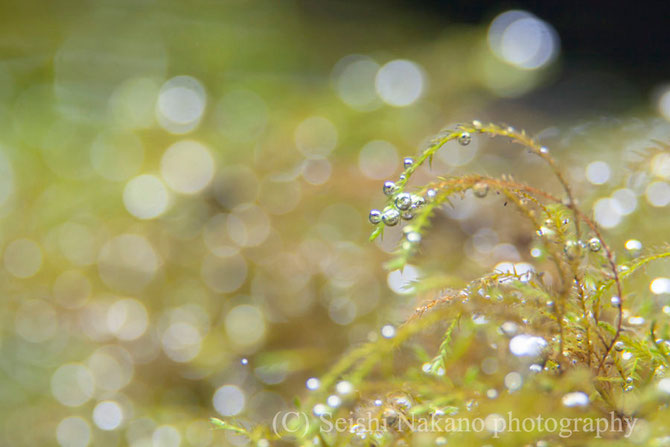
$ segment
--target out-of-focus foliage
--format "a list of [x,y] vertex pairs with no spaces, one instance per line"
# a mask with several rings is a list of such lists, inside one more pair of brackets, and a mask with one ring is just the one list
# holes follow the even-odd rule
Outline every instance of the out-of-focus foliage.
[[[654,140],[669,141],[668,121],[648,114],[645,97],[636,103],[638,116],[581,125],[557,121],[549,108],[539,111],[523,99],[549,84],[560,68],[560,40],[550,25],[528,13],[491,10],[492,21],[478,25],[443,24],[434,18],[372,4],[266,1],[164,1],[25,1],[0,4],[0,176],[0,444],[16,446],[177,446],[242,445],[248,438],[235,432],[212,430],[209,417],[237,418],[245,430],[267,423],[278,411],[292,408],[294,395],[306,395],[305,380],[331,371],[331,383],[340,379],[331,367],[345,350],[369,355],[368,346],[383,346],[384,362],[391,362],[402,337],[413,334],[397,326],[439,288],[460,288],[502,263],[534,265],[537,241],[531,227],[520,227],[518,215],[496,202],[454,198],[452,207],[439,207],[420,262],[387,273],[380,267],[397,248],[403,233],[395,227],[369,245],[367,213],[379,201],[381,181],[397,177],[405,156],[414,156],[436,130],[465,117],[520,122],[561,157],[564,174],[598,225],[606,228],[618,263],[631,263],[637,240],[644,241],[643,252],[666,241],[669,169],[667,153],[635,155]],[[534,158],[495,140],[477,137],[465,149],[454,141],[444,145],[413,178],[418,184],[471,171],[495,176],[511,172],[521,181],[560,195],[560,188]],[[437,393],[461,375],[473,379],[475,372],[449,368],[477,367],[485,352],[462,343],[496,331],[491,325],[468,324],[448,333],[460,351],[443,342],[446,327],[424,334],[427,347],[415,354],[448,373],[437,378],[414,370],[417,382]],[[640,316],[643,331],[668,298],[667,271],[651,263],[625,287],[638,292],[626,318]],[[402,379],[388,375],[379,390],[403,389]],[[416,291],[404,287],[407,280],[428,277]],[[657,107],[668,117],[670,108],[660,95]],[[527,292],[539,300],[546,291],[530,286]],[[510,367],[501,363],[491,382]],[[378,367],[369,360],[366,373]]]

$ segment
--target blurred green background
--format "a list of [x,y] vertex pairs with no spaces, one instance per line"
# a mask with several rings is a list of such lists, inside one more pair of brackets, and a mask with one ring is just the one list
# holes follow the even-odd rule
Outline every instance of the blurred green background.
[[[608,187],[624,191],[604,198],[595,220],[625,240],[639,222],[627,218],[638,206],[664,226],[670,197],[670,159],[661,157],[652,162],[653,183],[622,184],[625,156],[649,145],[650,140],[670,141],[670,89],[655,81],[638,83],[603,65],[566,66],[559,34],[550,23],[530,12],[497,6],[483,8],[481,21],[458,21],[401,3],[256,1],[4,1],[0,7],[0,381],[0,444],[10,446],[177,446],[244,445],[244,439],[210,429],[209,416],[236,416],[250,423],[265,421],[305,391],[305,380],[320,374],[350,345],[381,337],[380,328],[400,323],[417,303],[401,286],[421,274],[418,267],[388,274],[380,267],[400,237],[400,231],[388,231],[383,242],[368,244],[367,210],[382,204],[381,182],[397,176],[404,156],[416,155],[427,139],[446,125],[473,119],[509,123],[539,135],[571,169],[569,174],[581,192]],[[428,267],[468,280],[502,261],[528,259],[530,241],[516,236],[514,217],[499,220],[499,209],[466,200],[438,218]],[[516,148],[494,141],[475,140],[466,148],[448,145],[418,180],[464,172],[515,173],[524,181],[559,190],[536,161]],[[663,234],[649,234],[652,242],[663,242]]]

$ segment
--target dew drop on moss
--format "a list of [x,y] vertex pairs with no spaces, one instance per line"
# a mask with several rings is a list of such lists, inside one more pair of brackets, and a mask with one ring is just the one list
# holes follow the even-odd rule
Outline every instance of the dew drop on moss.
[[381,218],[383,223],[388,226],[393,226],[397,225],[400,219],[400,214],[398,210],[391,208],[385,210],[382,214]]
[[383,185],[383,193],[388,196],[389,196],[393,195],[396,191],[396,186],[394,182],[390,181],[386,181]]
[[400,193],[395,199],[395,203],[396,207],[400,210],[407,210],[411,207],[412,203],[412,197],[410,194],[406,193]]
[[385,338],[389,339],[394,337],[396,333],[396,330],[394,326],[390,325],[384,325],[381,329],[381,335]]
[[422,196],[418,195],[412,195],[411,198],[411,208],[414,210],[421,208],[425,205],[426,201],[425,200]]
[[319,403],[315,405],[314,406],[312,410],[313,414],[318,417],[324,415],[328,413],[328,408],[325,404]]
[[501,332],[505,335],[509,337],[515,336],[518,331],[518,326],[516,323],[509,321],[503,323],[500,327]]
[[320,381],[318,378],[312,377],[313,378],[309,378],[306,382],[306,388],[311,391],[316,390],[320,387]]
[[459,144],[463,146],[466,146],[470,144],[472,139],[470,133],[468,132],[462,132],[458,139]]
[[634,239],[630,239],[625,243],[625,247],[629,254],[633,257],[638,257],[641,252],[643,247],[641,242],[638,240]]
[[380,223],[382,219],[382,213],[378,210],[376,209],[372,209],[369,213],[369,220],[372,224],[376,225]]
[[592,237],[588,242],[588,247],[591,252],[597,252],[601,250],[601,243],[599,239],[595,237]]
[[547,346],[547,342],[542,337],[525,334],[515,335],[510,341],[509,348],[511,353],[516,356],[539,356]]
[[331,395],[327,398],[326,402],[328,406],[334,409],[337,408],[342,404],[342,400],[339,396],[335,395]]
[[413,231],[406,233],[406,238],[409,243],[416,244],[421,242],[422,237],[420,233]]
[[353,384],[351,382],[347,381],[341,381],[336,384],[336,391],[339,395],[346,396],[352,394],[354,390]]
[[562,404],[567,407],[586,407],[589,403],[589,398],[587,394],[583,392],[572,392],[565,394],[562,398]]
[[411,397],[404,393],[394,393],[389,397],[389,401],[395,406],[404,410],[407,411],[411,409],[413,405],[413,401]]
[[477,182],[473,187],[473,192],[475,196],[479,198],[483,198],[487,195],[489,188],[488,184],[484,182]]

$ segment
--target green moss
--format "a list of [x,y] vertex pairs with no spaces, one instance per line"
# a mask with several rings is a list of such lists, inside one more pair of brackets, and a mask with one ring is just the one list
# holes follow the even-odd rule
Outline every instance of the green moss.
[[[516,263],[504,271],[495,271],[469,281],[439,269],[432,269],[412,289],[425,300],[390,337],[352,348],[322,377],[320,389],[310,392],[301,404],[296,404],[297,415],[288,424],[273,424],[250,431],[229,422],[215,421],[219,427],[242,433],[262,445],[266,440],[307,445],[441,445],[482,444],[491,445],[619,445],[651,439],[661,442],[667,434],[669,387],[658,385],[670,358],[668,315],[660,311],[662,303],[647,299],[641,282],[631,281],[643,268],[670,257],[667,247],[630,257],[618,256],[608,238],[591,217],[592,211],[581,207],[560,166],[547,149],[525,133],[508,127],[476,122],[441,132],[413,163],[408,163],[382,209],[394,209],[397,195],[411,192],[414,206],[399,247],[385,268],[392,270],[404,268],[411,259],[418,258],[437,210],[472,189],[477,198],[497,194],[527,222],[528,234],[538,252],[532,271]],[[435,153],[448,141],[457,140],[464,146],[481,135],[508,139],[541,158],[548,165],[563,190],[560,196],[505,176],[497,178],[476,174],[440,178],[410,191],[408,183],[419,166],[430,163]],[[509,416],[521,420],[538,417],[570,420],[573,425],[561,432],[538,424],[531,429],[495,431],[496,418]],[[458,418],[487,421],[482,430],[450,430],[446,424]],[[592,431],[585,424],[608,420],[608,430]],[[329,423],[339,417],[347,420],[343,430],[334,429]],[[385,223],[378,223],[369,239],[383,236]],[[354,390],[351,394],[337,389],[343,381]],[[342,405],[325,405],[333,394]],[[431,420],[435,426],[406,426]],[[458,283],[467,285],[456,289],[449,288]]]

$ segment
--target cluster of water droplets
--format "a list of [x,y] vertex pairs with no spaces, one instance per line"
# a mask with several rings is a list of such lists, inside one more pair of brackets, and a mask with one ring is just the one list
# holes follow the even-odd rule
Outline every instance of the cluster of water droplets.
[[387,226],[396,226],[402,220],[412,220],[419,209],[425,205],[426,199],[422,196],[417,194],[401,193],[397,193],[398,188],[395,183],[391,181],[386,181],[383,186],[383,190],[384,194],[394,198],[391,205],[381,211],[376,209],[371,210],[369,214],[369,219],[372,224],[376,225],[382,223]]
[[[375,225],[382,223],[387,226],[395,226],[402,220],[411,220],[419,209],[424,206],[427,200],[433,200],[436,196],[436,191],[430,188],[426,193],[426,197],[419,195],[402,192],[398,193],[399,189],[395,182],[391,181],[386,181],[383,185],[383,192],[386,196],[393,197],[392,205],[387,207],[383,210],[374,209],[370,211],[369,216],[370,222]],[[459,134],[457,139],[458,143],[463,146],[469,145],[472,140],[471,133],[464,131]],[[474,186],[475,194],[479,197],[485,196],[488,191],[488,185],[484,183],[480,184]],[[411,157],[405,157],[403,160],[403,168],[406,170],[414,166],[415,160]],[[477,130],[482,127],[481,122],[475,120],[473,124]],[[399,178],[402,182],[406,180],[406,174],[402,173]]]

